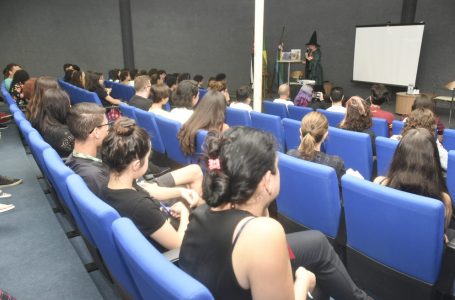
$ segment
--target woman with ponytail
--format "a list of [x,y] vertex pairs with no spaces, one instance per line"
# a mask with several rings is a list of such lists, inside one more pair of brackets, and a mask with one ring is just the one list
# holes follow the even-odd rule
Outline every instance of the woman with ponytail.
[[298,232],[286,235],[282,226],[268,215],[268,206],[279,195],[280,185],[280,176],[278,166],[275,141],[272,135],[250,127],[233,127],[222,133],[211,131],[207,136],[204,160],[207,167],[207,172],[203,182],[203,197],[207,203],[194,210],[181,247],[179,265],[182,269],[205,285],[217,299],[307,299],[308,293],[313,291],[317,280],[318,291],[336,299],[371,299],[354,284],[341,261],[323,234],[317,231]]
[[319,112],[311,112],[302,119],[300,131],[300,138],[301,142],[298,149],[291,149],[286,154],[296,157],[313,162],[329,166],[335,169],[339,181],[346,172],[344,161],[339,157],[326,154],[320,151],[321,146],[328,135],[328,122],[325,116]]
[[[130,218],[142,233],[148,239],[161,251],[180,247],[188,223],[189,213],[188,207],[179,201],[170,207],[165,206],[151,195],[146,186],[142,187],[135,181],[146,173],[151,152],[151,145],[149,137],[146,131],[135,124],[134,120],[126,118],[119,118],[103,141],[101,154],[103,163],[108,166],[110,174],[107,186],[103,192],[103,199],[117,210],[121,216]],[[158,177],[163,178],[168,174]]]

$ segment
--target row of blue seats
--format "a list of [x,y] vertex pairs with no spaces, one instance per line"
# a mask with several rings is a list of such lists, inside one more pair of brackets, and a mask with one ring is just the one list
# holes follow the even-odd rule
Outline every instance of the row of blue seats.
[[[118,217],[117,212],[91,193],[80,178],[65,166],[57,154],[39,135],[23,117],[19,110],[14,115],[24,136],[28,137],[28,141],[37,162],[63,202],[68,208],[83,236],[99,250],[112,276],[136,299],[146,299],[153,295],[158,298],[174,299],[183,292],[193,288],[202,299],[210,299],[211,295],[204,287],[166,261],[137,230],[132,222]],[[438,277],[442,259],[443,243],[441,238],[443,231],[444,210],[441,202],[375,185],[369,182],[345,176],[342,181],[344,206],[346,222],[348,255],[360,254],[424,284],[425,288],[432,287]],[[279,212],[305,227],[319,230],[332,238],[336,237],[342,217],[342,210],[338,182],[335,171],[331,168],[298,159],[279,153],[280,157],[279,164],[282,182],[281,192],[277,200]],[[121,108],[134,112],[133,118],[144,114],[149,120],[162,121],[172,121],[125,105]],[[172,287],[163,287],[163,283],[157,284],[156,279],[166,282],[173,282]],[[409,288],[401,287],[408,292],[417,293],[413,283]],[[353,265],[347,260],[349,271],[355,270],[359,266]],[[175,286],[176,277],[183,286]],[[421,251],[412,251],[419,246]],[[403,240],[403,233],[413,233],[406,235]],[[300,201],[295,201],[298,194]],[[415,261],[420,261],[417,268]],[[371,282],[365,282],[365,287]],[[163,128],[158,127],[157,132]]]
[[[43,140],[40,134],[31,125],[16,105],[12,103],[12,113],[22,135],[30,147],[33,156],[53,193],[73,225],[78,229],[100,270],[107,269],[107,276],[113,279],[123,293],[135,299],[213,299],[212,295],[203,285],[181,270],[156,250],[129,219],[121,218],[117,211],[93,194],[88,188],[82,178],[69,169],[51,146]],[[6,91],[2,88],[2,93],[7,97]],[[99,252],[101,256],[97,257]]]

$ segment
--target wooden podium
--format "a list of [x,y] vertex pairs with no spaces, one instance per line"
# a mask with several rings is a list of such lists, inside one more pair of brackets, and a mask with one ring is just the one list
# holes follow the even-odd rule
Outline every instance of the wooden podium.
[[409,115],[412,110],[412,106],[417,96],[421,95],[419,94],[408,94],[405,92],[397,92],[396,95],[396,102],[395,113],[399,114],[400,115]]

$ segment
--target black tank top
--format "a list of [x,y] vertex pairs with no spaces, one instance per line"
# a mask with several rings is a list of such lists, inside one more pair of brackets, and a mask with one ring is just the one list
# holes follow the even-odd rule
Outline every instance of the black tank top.
[[243,289],[238,283],[234,273],[232,262],[232,252],[236,239],[233,244],[233,234],[238,223],[244,218],[254,216],[248,212],[234,209],[222,211],[212,211],[207,205],[203,205],[192,212],[189,224],[183,240],[180,252],[179,265],[186,272],[206,286],[217,300],[230,299],[252,299],[251,291]]

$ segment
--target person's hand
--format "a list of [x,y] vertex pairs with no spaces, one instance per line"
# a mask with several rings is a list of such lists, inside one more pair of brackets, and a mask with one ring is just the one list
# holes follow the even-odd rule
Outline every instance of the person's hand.
[[199,200],[199,196],[197,192],[191,189],[183,188],[181,188],[180,191],[180,195],[190,206],[191,207],[195,207],[197,204]]
[[189,211],[187,207],[181,202],[178,202],[176,203],[170,207],[170,211],[169,211],[172,217],[177,218],[181,218],[182,216],[187,217],[189,216]]
[[107,93],[109,96],[112,90],[112,88],[105,88],[106,93]]
[[300,280],[305,283],[308,289],[308,291],[312,292],[314,290],[316,283],[316,279],[315,274],[307,270],[303,267],[300,267],[296,270],[295,275],[296,281]]

